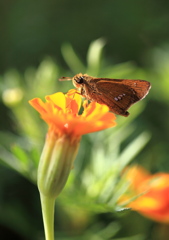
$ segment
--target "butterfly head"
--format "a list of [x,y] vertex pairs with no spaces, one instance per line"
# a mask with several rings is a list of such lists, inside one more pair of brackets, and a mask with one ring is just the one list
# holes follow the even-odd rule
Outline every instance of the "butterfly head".
[[80,73],[76,75],[72,78],[73,85],[77,88],[82,88],[83,84],[84,86],[85,80],[85,75],[84,75]]

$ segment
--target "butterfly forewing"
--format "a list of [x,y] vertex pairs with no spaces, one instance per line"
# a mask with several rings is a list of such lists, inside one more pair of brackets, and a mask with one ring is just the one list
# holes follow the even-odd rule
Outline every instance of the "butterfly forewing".
[[150,87],[150,83],[146,81],[140,80],[133,80],[113,79],[101,79],[98,82],[96,78],[96,87],[98,91],[100,94],[99,100],[101,100],[97,102],[103,103],[109,106],[110,110],[115,113],[125,116],[128,116],[129,114],[126,110],[133,104],[145,97]]
[[[109,84],[109,91],[111,88],[112,92],[114,90],[115,92],[116,88],[120,88],[121,93],[126,90],[131,90],[131,93],[136,94],[139,99],[140,100],[146,96],[150,87],[150,83],[146,81],[142,80],[135,80],[117,79],[112,79],[112,81],[108,81],[105,79],[97,82],[97,86],[99,87],[99,85],[103,87],[107,85],[105,84]],[[114,87],[112,86],[113,84],[114,86]]]

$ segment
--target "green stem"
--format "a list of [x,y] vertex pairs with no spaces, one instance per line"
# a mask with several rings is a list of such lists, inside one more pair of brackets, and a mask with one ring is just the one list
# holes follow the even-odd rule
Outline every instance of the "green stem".
[[48,240],[54,240],[54,212],[55,202],[55,198],[51,198],[47,197],[42,194],[40,194],[41,202],[42,212],[43,216],[43,220],[45,232],[45,239]]

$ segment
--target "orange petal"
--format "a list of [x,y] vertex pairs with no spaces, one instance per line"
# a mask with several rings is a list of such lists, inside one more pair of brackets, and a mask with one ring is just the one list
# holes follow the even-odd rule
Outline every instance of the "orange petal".
[[40,99],[39,98],[35,98],[29,101],[30,105],[34,107],[39,113],[46,113],[47,111],[46,110],[46,106],[44,102]]
[[57,92],[57,93],[50,95],[46,96],[46,98],[47,102],[51,102],[55,105],[59,107],[64,110],[66,109],[66,100],[65,95],[61,92]]

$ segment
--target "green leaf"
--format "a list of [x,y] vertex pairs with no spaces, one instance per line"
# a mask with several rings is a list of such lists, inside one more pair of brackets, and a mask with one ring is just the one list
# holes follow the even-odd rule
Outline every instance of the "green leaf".
[[13,145],[11,149],[11,150],[14,155],[20,162],[23,168],[24,167],[26,169],[29,163],[29,158],[25,151],[22,149],[17,145]]
[[88,63],[87,72],[90,76],[91,75],[97,76],[99,72],[101,63],[101,55],[106,42],[105,41],[103,38],[100,38],[96,40],[91,43],[88,50],[87,57],[87,65]]
[[75,52],[72,47],[69,43],[64,43],[66,44],[63,44],[61,48],[62,54],[64,58],[64,59],[68,65],[71,70],[76,74],[81,72],[84,73],[86,72],[86,69],[82,62]]

